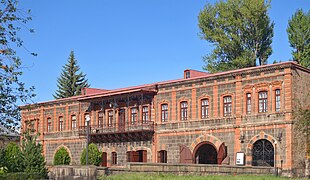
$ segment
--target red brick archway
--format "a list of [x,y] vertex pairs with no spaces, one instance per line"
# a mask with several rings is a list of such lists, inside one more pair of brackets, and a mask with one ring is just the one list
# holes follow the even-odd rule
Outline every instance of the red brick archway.
[[[225,143],[223,142],[219,139],[211,135],[204,135],[195,139],[195,141],[191,144],[190,148],[189,148],[192,153],[192,162],[195,163],[196,163],[197,151],[201,146],[206,145],[205,147],[205,148],[210,150],[212,151],[212,146],[214,149],[214,154],[216,154],[216,164],[221,164],[224,159],[226,158],[227,154],[226,150]],[[209,144],[210,145],[209,148],[206,147],[207,145],[205,144]]]

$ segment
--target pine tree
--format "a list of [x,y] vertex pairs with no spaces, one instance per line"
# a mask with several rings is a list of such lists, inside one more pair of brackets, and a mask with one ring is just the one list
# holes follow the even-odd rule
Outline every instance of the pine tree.
[[58,90],[56,90],[55,95],[53,95],[55,99],[65,98],[74,96],[82,94],[81,93],[81,89],[85,87],[89,87],[88,81],[85,77],[87,76],[81,72],[79,72],[80,68],[77,63],[77,61],[75,58],[74,53],[75,52],[71,51],[67,64],[63,66],[63,70],[60,76],[57,80],[57,84]]
[[22,141],[21,146],[21,154],[23,158],[22,167],[23,165],[23,172],[37,176],[39,178],[34,178],[37,179],[46,179],[48,174],[48,170],[45,166],[46,164],[45,159],[42,153],[43,153],[43,149],[42,144],[36,142],[37,136],[35,135],[30,135],[30,131],[28,129],[27,131],[23,133]]

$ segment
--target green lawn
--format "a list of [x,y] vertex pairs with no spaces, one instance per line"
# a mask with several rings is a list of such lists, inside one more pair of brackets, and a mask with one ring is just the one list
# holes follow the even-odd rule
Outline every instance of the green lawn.
[[235,175],[237,176],[229,175],[220,175],[200,176],[188,175],[180,176],[169,174],[153,174],[137,173],[134,173],[130,174],[124,174],[107,176],[103,176],[97,179],[102,180],[152,180],[162,179],[169,180],[297,180],[297,178],[287,178],[283,177],[267,176],[268,175],[264,176],[244,175]]

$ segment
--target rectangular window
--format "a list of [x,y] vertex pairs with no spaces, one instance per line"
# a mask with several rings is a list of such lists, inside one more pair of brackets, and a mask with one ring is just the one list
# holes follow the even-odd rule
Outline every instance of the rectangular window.
[[281,103],[280,96],[281,98],[280,93],[280,89],[276,89],[275,94],[275,108],[276,112],[279,112],[281,108]]
[[117,163],[117,153],[116,152],[112,152],[112,165],[116,165]]
[[251,93],[247,93],[246,96],[246,112],[247,114],[251,114]]
[[64,129],[64,124],[63,117],[59,117],[59,131],[63,131]]
[[187,102],[183,101],[185,102],[181,102],[181,120],[187,120],[187,116],[188,106]]
[[137,118],[137,108],[131,108],[131,124],[136,124]]
[[267,91],[261,91],[263,92],[259,92],[259,110],[260,114],[262,112],[267,112],[268,96]]
[[167,163],[167,151],[163,150],[162,150],[158,152],[158,162],[161,163]]
[[103,116],[104,116],[103,112],[99,112],[98,115],[98,125],[99,127],[103,127]]
[[77,128],[77,126],[76,115],[72,115],[71,118],[71,126],[72,130],[76,130]]
[[207,99],[202,99],[201,102],[201,118],[203,119],[208,118],[209,114],[208,115],[209,109],[209,100]]
[[30,123],[30,128],[33,133],[35,130],[35,120],[31,120]]
[[166,122],[168,119],[168,104],[162,104],[161,107],[161,118],[162,122]]
[[142,123],[147,124],[148,123],[149,115],[149,111],[148,106],[143,106],[142,109]]
[[224,108],[223,110],[225,118],[226,116],[230,116],[232,112],[232,97],[230,96],[225,96],[223,99]]
[[113,126],[113,113],[114,115],[113,110],[110,111],[108,111],[108,125],[109,127]]
[[47,118],[47,132],[51,132],[52,130],[52,122],[51,118]]
[[88,120],[90,124],[90,115],[89,114],[85,114],[84,117],[85,124],[84,124],[86,128],[87,124],[87,122]]

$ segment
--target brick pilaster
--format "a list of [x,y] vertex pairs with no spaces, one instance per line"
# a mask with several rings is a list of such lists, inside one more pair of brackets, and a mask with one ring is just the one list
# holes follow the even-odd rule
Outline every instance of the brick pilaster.
[[174,87],[172,88],[171,101],[172,101],[171,104],[171,120],[173,121],[177,121],[177,117],[176,116],[177,112],[176,105],[176,93],[174,89]]
[[191,119],[195,119],[197,118],[196,113],[197,115],[197,106],[196,97],[197,99],[196,94],[196,89],[194,88],[195,84],[193,84],[192,92],[191,103],[192,101],[191,112]]
[[214,80],[213,91],[213,117],[217,117],[219,116],[218,111],[218,87],[217,82],[218,81]]

